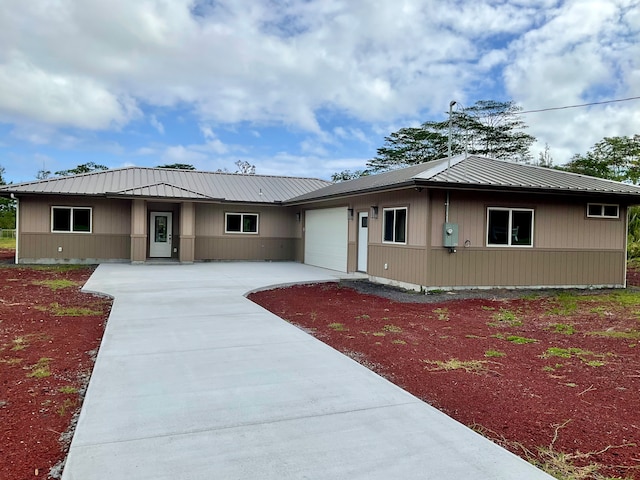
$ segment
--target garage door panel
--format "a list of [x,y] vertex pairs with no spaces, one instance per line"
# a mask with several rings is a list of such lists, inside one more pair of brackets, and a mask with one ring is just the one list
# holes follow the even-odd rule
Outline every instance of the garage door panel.
[[304,262],[307,264],[340,271],[346,271],[347,267],[348,239],[348,220],[346,207],[310,210],[305,213],[305,247]]

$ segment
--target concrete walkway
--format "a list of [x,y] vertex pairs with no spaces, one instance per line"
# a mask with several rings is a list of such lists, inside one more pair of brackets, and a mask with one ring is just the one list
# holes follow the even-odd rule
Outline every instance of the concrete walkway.
[[248,291],[275,284],[335,280],[339,273],[292,263],[207,263],[190,265],[100,265],[84,289],[113,295],[115,300],[64,471],[63,480],[214,479],[387,479],[496,479],[540,480],[552,478],[346,357],[244,298]]

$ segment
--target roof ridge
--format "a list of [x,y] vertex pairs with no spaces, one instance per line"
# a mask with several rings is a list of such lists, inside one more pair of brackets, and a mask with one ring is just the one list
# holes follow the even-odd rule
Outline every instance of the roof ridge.
[[191,193],[202,196],[208,198],[215,198],[211,196],[199,191],[193,190],[170,183],[163,181],[149,184],[135,186],[130,188],[128,188],[113,192],[111,193],[122,193],[136,190],[146,188],[163,185],[164,186],[168,186],[173,188]]
[[176,169],[171,168],[149,167],[129,167],[132,168],[136,168],[148,170],[154,170],[169,171],[182,172],[194,174],[196,173],[205,174],[218,175],[241,176],[251,177],[272,178],[298,179],[309,180],[318,180],[330,183],[329,181],[314,177],[306,177],[294,176],[280,175],[258,174],[246,174],[234,172],[213,171],[203,170],[198,170]]

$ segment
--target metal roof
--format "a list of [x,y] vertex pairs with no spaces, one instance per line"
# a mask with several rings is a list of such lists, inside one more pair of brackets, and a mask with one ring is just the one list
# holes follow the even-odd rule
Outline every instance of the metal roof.
[[126,168],[94,172],[66,177],[60,177],[0,187],[0,193],[87,195],[97,196],[184,199],[256,203],[278,203],[330,185],[327,181],[317,179],[276,176],[248,175],[171,169],[128,167]]
[[362,193],[412,186],[451,188],[536,191],[552,193],[575,193],[631,196],[640,202],[640,187],[633,185],[547,168],[511,162],[473,155],[460,155],[428,162],[413,166],[330,185],[289,200],[289,203],[300,203]]

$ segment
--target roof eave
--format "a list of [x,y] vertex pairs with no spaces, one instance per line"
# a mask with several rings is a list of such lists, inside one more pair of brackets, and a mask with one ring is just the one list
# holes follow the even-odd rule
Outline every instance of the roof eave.
[[407,188],[416,186],[416,180],[409,181],[385,186],[368,188],[355,191],[340,193],[317,197],[309,198],[302,200],[296,200],[294,199],[283,201],[283,204],[290,206],[300,205],[312,203],[328,201],[343,198],[348,198],[356,196],[374,193],[379,193]]

